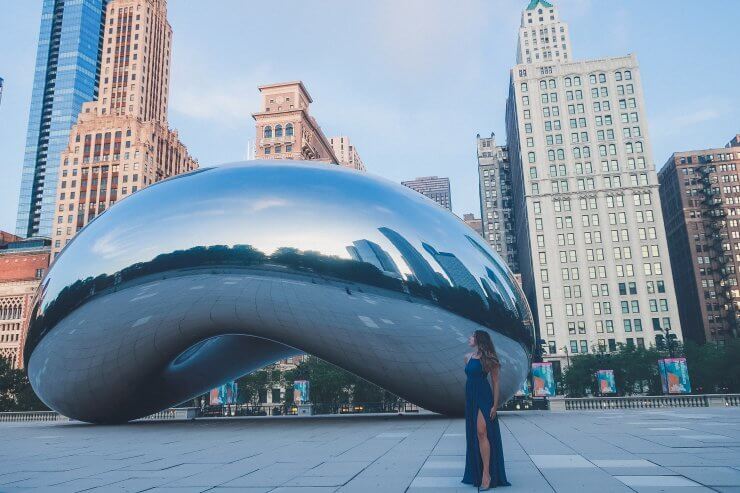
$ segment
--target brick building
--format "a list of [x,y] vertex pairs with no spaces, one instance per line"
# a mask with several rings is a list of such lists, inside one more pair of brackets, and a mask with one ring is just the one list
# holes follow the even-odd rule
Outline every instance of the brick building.
[[49,240],[36,238],[24,240],[7,233],[0,231],[0,356],[8,359],[19,369],[22,365],[22,349],[28,325],[28,318],[36,292],[42,278],[49,266],[50,255]]
[[739,335],[740,317],[740,288],[737,283],[740,264],[740,134],[734,137],[725,147],[674,153],[659,173],[660,193],[681,323],[685,336],[699,342],[708,341],[722,343]]

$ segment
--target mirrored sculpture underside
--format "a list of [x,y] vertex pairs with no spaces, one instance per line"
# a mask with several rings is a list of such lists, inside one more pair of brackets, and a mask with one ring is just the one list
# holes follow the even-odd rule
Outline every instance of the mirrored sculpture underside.
[[123,422],[159,411],[283,358],[305,352],[339,366],[425,408],[450,415],[464,412],[463,355],[468,351],[467,336],[477,328],[490,332],[501,358],[501,398],[506,401],[521,386],[529,368],[534,333],[529,308],[511,273],[480,237],[455,216],[414,191],[371,175],[322,164],[266,161],[207,168],[155,184],[118,203],[84,228],[56,259],[43,283],[32,314],[24,355],[33,389],[48,406],[67,416],[89,422]]

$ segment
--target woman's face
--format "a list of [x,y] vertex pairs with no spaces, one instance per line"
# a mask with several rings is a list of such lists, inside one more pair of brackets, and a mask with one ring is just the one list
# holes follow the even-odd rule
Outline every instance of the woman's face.
[[475,338],[473,334],[471,334],[468,339],[468,345],[471,347],[476,347],[476,345]]

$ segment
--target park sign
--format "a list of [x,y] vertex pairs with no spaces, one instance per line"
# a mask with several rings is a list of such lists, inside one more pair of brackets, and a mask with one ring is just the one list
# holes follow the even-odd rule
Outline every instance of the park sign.
[[209,398],[210,405],[229,405],[237,403],[238,385],[236,381],[230,381],[210,391],[210,400]]
[[691,392],[691,388],[686,360],[685,358],[667,358],[658,360],[658,366],[660,374],[663,391],[664,394],[686,394]]
[[552,366],[552,363],[547,362],[545,363],[532,363],[532,370],[533,392],[534,397],[550,397],[555,395],[555,385]]
[[294,397],[294,404],[299,405],[309,402],[310,398],[310,386],[309,381],[305,380],[296,380],[293,387]]
[[598,386],[598,391],[600,395],[615,394],[617,392],[614,374],[614,370],[608,369],[606,370],[598,370],[596,373],[596,379]]

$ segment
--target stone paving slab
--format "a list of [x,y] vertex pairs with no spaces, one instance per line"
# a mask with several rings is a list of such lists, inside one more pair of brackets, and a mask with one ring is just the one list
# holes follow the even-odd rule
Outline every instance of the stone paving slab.
[[[431,414],[420,415],[203,419],[187,422],[144,422],[118,426],[98,426],[74,423],[0,423],[0,493],[29,492],[70,493],[82,492],[213,493],[313,493],[334,492],[431,493],[474,492],[475,488],[460,483],[465,463],[465,421]],[[703,492],[740,493],[740,408],[721,408],[715,409],[626,410],[554,413],[541,411],[500,413],[507,474],[512,486],[505,493],[536,492]]]

